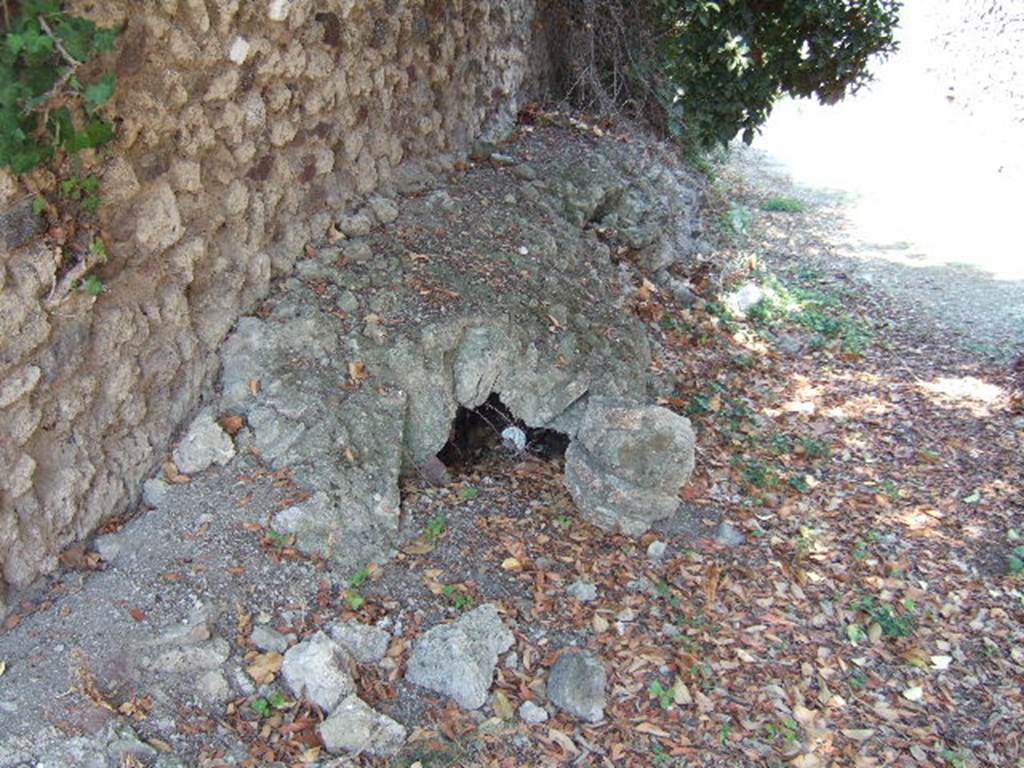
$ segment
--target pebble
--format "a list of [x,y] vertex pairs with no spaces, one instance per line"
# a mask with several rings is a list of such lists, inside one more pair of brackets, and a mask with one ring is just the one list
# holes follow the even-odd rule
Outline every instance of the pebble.
[[530,724],[536,724],[544,722],[549,719],[549,713],[542,707],[531,701],[524,701],[520,706],[518,710],[518,714],[523,721]]
[[647,557],[652,560],[661,560],[665,553],[668,545],[664,542],[659,540],[656,540],[651,542],[647,548]]
[[587,603],[591,602],[597,598],[597,588],[593,583],[583,580],[578,580],[568,587],[567,592],[582,603]]
[[740,530],[731,523],[727,521],[722,521],[716,529],[714,536],[714,540],[719,544],[723,546],[730,547],[738,546],[744,543],[746,537]]

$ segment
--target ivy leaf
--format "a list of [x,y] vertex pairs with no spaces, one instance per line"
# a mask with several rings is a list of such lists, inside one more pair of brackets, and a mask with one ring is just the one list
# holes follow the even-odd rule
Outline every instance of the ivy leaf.
[[114,92],[116,78],[114,74],[107,72],[95,83],[84,87],[84,95],[87,105],[88,110],[91,112],[96,110],[108,101]]

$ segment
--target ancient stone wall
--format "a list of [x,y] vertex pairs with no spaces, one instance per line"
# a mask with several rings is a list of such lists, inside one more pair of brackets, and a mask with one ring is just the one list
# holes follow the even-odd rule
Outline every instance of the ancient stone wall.
[[126,23],[116,54],[117,92],[111,106],[119,120],[118,141],[109,156],[86,159],[103,173],[103,201],[99,216],[110,258],[97,271],[107,287],[98,298],[74,291],[61,300],[57,259],[37,232],[26,187],[0,175],[0,584],[21,585],[54,566],[59,550],[134,504],[143,479],[157,464],[217,373],[214,351],[237,319],[267,293],[272,278],[289,272],[308,239],[323,236],[338,214],[389,183],[393,170],[406,159],[460,153],[480,134],[509,125],[525,88],[538,80],[533,0],[156,0],[106,0],[99,4],[82,1],[71,6],[104,24]]

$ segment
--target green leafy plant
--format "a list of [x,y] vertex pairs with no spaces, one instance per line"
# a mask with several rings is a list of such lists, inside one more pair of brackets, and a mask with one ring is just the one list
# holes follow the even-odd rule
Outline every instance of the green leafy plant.
[[798,199],[788,197],[774,196],[766,199],[761,203],[761,209],[770,212],[799,213],[805,211],[805,204]]
[[675,700],[675,686],[666,687],[660,681],[656,680],[649,685],[649,692],[658,702],[661,709],[666,710],[670,709],[673,705]]
[[835,103],[870,81],[869,64],[872,56],[896,51],[895,33],[900,0],[863,0],[853,3],[842,0],[777,0],[767,7],[757,0],[664,0],[662,23],[672,25],[662,46],[664,73],[675,88],[673,103],[678,109],[683,134],[699,145],[729,142],[739,132],[749,144],[759,126],[766,120],[776,99],[784,93],[799,97],[816,96],[821,103]]
[[118,30],[102,28],[87,19],[68,14],[60,0],[21,0],[16,14],[4,3],[3,29],[0,33],[0,165],[20,175],[50,160],[60,150],[70,155],[106,144],[114,137],[114,127],[100,112],[113,93],[116,82],[113,72],[104,72],[88,83],[79,79],[80,67],[114,48]]
[[474,601],[472,596],[461,591],[454,584],[447,584],[442,589],[442,593],[452,604],[457,610],[462,611],[468,610],[473,607]]
[[439,514],[430,518],[427,522],[425,530],[425,536],[428,542],[433,543],[437,541],[445,532],[447,523],[445,515]]
[[800,728],[797,722],[789,717],[776,724],[772,723],[767,724],[764,728],[767,738],[771,741],[781,738],[786,744],[792,744],[800,740]]
[[474,499],[479,496],[480,490],[473,486],[467,486],[459,490],[459,497],[466,500]]
[[903,600],[902,609],[886,604],[879,604],[873,596],[866,596],[854,602],[851,607],[855,610],[865,613],[871,621],[878,624],[883,635],[896,638],[908,637],[914,633],[917,627],[916,604],[912,599]]
[[98,296],[103,293],[105,289],[105,285],[101,279],[95,275],[89,275],[81,280],[79,286],[80,291],[90,296]]
[[1024,546],[1018,546],[1012,550],[1008,558],[1008,569],[1011,574],[1018,575],[1024,573]]
[[356,571],[350,579],[350,587],[356,589],[362,586],[369,578],[371,574],[368,567],[363,567]]
[[274,710],[288,709],[293,703],[280,691],[276,691],[266,697],[257,698],[250,703],[250,708],[261,717],[269,717]]
[[356,589],[348,589],[345,594],[345,601],[349,608],[354,611],[358,611],[366,602],[366,598]]

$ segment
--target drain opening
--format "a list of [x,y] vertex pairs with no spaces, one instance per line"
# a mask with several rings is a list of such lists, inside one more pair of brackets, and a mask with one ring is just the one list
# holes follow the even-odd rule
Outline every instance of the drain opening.
[[436,457],[450,470],[456,473],[463,472],[494,454],[501,453],[511,456],[526,454],[550,460],[562,460],[569,443],[569,437],[563,433],[551,429],[527,427],[521,420],[517,420],[496,394],[491,394],[483,404],[471,410],[460,406],[453,422],[448,441]]

